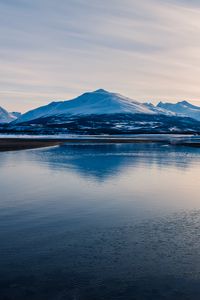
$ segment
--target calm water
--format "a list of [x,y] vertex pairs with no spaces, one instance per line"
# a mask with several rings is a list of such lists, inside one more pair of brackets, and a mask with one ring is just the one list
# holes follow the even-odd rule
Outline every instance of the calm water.
[[67,145],[51,148],[4,153],[0,155],[0,300],[45,300],[60,299],[103,300],[184,299],[200,299],[200,149],[182,147],[154,145],[129,145],[124,144],[102,145]]

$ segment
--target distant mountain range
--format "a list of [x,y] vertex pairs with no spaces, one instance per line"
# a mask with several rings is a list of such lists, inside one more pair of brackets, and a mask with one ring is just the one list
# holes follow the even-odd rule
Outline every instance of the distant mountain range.
[[200,132],[200,107],[193,105],[186,101],[179,102],[175,104],[161,102],[156,106],[150,103],[142,103],[123,96],[119,94],[109,92],[102,89],[93,92],[89,92],[71,100],[54,102],[27,112],[27,113],[20,115],[9,113],[2,109],[4,113],[0,119],[0,123],[10,123],[3,129],[9,131],[44,133],[59,133],[57,132],[72,133],[98,134],[103,133],[137,133],[142,132],[149,133],[172,132]]
[[190,117],[192,118],[200,121],[200,107],[193,105],[186,101],[182,101],[175,104],[169,103],[165,103],[161,102],[156,106],[159,108],[169,111],[178,115],[186,117]]

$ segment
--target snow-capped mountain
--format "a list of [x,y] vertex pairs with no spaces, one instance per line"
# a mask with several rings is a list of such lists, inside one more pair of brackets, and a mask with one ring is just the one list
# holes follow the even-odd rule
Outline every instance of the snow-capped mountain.
[[0,124],[4,124],[9,123],[17,119],[17,116],[12,113],[10,113],[6,110],[4,108],[0,107]]
[[[110,134],[145,133],[200,133],[200,120],[197,120],[199,108],[187,103],[167,105],[161,103],[156,106],[150,103],[141,103],[118,94],[99,89],[93,92],[88,92],[72,100],[53,102],[49,104],[30,111],[22,115],[17,119],[9,124],[5,130],[5,125],[2,130],[14,133],[53,134],[57,133],[88,134]],[[186,109],[180,111],[180,106]],[[177,106],[179,109],[173,109]]]
[[54,116],[58,117],[59,116],[66,117],[78,115],[80,116],[87,115],[98,115],[109,114],[130,113],[134,114],[138,113],[149,114],[161,113],[161,110],[164,114],[164,110],[162,110],[153,106],[152,107],[130,99],[119,94],[109,92],[102,89],[100,89],[93,92],[84,93],[84,94],[72,100],[66,101],[53,102],[49,104],[30,111],[22,115],[16,122],[17,124],[27,122],[41,118],[45,118]]
[[160,108],[176,114],[176,115],[180,115],[185,117],[189,117],[200,121],[200,107],[193,105],[186,101],[182,101],[175,104],[171,103],[166,103],[160,102],[157,106],[157,108]]

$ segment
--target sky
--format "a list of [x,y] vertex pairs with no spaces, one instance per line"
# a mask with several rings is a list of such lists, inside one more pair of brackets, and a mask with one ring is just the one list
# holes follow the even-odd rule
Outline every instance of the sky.
[[149,101],[156,103],[161,100],[173,102],[188,100],[195,104],[200,106],[200,0],[62,0],[0,0],[0,105],[10,111],[19,111],[23,112],[56,100],[66,100],[71,99],[87,91],[92,91],[100,88],[119,93],[142,102]]

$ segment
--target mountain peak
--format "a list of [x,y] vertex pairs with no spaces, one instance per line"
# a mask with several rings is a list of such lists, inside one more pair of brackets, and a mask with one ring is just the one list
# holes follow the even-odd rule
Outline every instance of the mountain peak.
[[185,100],[183,101],[176,103],[184,107],[197,110],[199,111],[199,107],[195,105],[194,105],[189,102]]
[[110,94],[110,92],[104,89],[98,89],[93,92],[95,93],[106,93]]
[[187,105],[191,105],[188,101],[184,100],[177,103],[178,104]]

